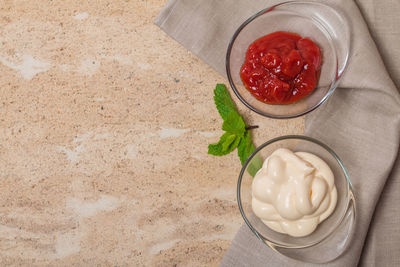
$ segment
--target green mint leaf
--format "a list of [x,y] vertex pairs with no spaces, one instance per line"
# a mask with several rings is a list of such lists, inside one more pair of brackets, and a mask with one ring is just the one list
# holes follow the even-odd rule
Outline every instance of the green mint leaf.
[[[224,122],[222,128],[225,132],[216,144],[210,144],[208,147],[208,153],[213,155],[220,156],[228,154],[238,147],[238,155],[242,164],[243,165],[255,149],[255,147],[252,141],[250,130],[246,130],[246,124],[241,116],[238,112],[236,106],[232,100],[228,91],[224,84],[217,84],[214,93],[214,100],[216,107]],[[254,156],[247,166],[247,170],[253,177],[262,166],[263,162],[261,156]]]
[[[252,141],[251,133],[247,130],[245,133],[238,146],[238,155],[240,159],[242,165],[245,165],[244,164],[249,157],[254,151],[255,147]],[[250,175],[254,177],[257,172],[262,166],[263,162],[260,156],[258,155],[257,155],[252,158],[247,167],[247,171],[248,171]]]
[[229,151],[230,146],[235,140],[237,138],[236,135],[232,134],[228,134],[226,139],[225,142],[222,143],[222,151]]
[[260,155],[257,154],[252,158],[247,167],[247,170],[249,174],[253,177],[255,176],[258,171],[262,168],[263,162],[263,161]]
[[244,164],[253,151],[255,150],[255,146],[253,144],[251,135],[250,131],[246,131],[243,138],[241,140],[238,147],[238,155],[240,159],[242,165],[244,165]]
[[231,152],[239,145],[241,138],[236,136],[236,137],[233,143],[228,147],[229,153]]
[[215,89],[214,92],[214,101],[218,111],[221,116],[223,120],[226,120],[230,112],[234,111],[238,112],[235,105],[231,98],[229,93],[225,85],[223,84],[217,84]]
[[208,154],[211,154],[217,156],[222,156],[228,154],[234,150],[237,147],[240,142],[241,137],[238,137],[234,134],[226,132],[220,138],[219,142],[215,144],[210,144],[208,147]]
[[235,111],[231,111],[228,115],[222,126],[222,129],[227,132],[232,133],[240,137],[243,137],[245,132],[245,128],[246,126],[242,117]]

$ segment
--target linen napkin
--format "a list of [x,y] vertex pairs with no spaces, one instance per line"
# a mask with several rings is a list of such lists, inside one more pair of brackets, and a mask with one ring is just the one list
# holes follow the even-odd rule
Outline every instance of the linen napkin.
[[[357,218],[353,242],[345,253],[325,266],[354,266],[358,264],[368,266],[400,266],[400,258],[397,254],[400,250],[400,194],[396,194],[400,189],[400,160],[396,161],[398,155],[400,138],[400,99],[397,89],[388,74],[362,15],[356,3],[350,0],[337,1],[329,0],[320,0],[345,12],[351,24],[353,34],[352,39],[352,47],[348,66],[338,88],[325,104],[306,116],[306,135],[314,137],[329,145],[341,158],[347,167],[355,190],[357,209]],[[201,0],[170,0],[156,19],[156,24],[173,38],[202,59],[225,77],[225,55],[229,41],[237,27],[246,19],[258,11],[277,3],[273,0]],[[315,266],[312,264],[302,263],[277,254],[256,238],[247,225],[243,225],[239,231],[221,262],[221,266]],[[391,1],[380,1],[379,5],[390,11],[390,3],[394,6],[393,13],[389,12],[387,16],[375,17],[372,10],[375,5],[373,0],[364,0],[359,3],[363,11],[369,14],[370,24],[386,25],[382,31],[374,34],[380,37],[380,46],[394,49],[388,60],[400,60],[400,49],[395,49],[396,45],[387,41],[390,36],[397,33],[400,20],[395,12],[400,6],[399,2]],[[391,73],[395,80],[400,80],[400,71],[395,70]]]

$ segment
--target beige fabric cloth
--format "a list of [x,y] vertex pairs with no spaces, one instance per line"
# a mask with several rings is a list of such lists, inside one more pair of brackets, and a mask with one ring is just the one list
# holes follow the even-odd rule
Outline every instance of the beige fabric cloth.
[[[339,87],[326,103],[306,117],[306,135],[312,136],[328,144],[341,157],[349,171],[355,190],[357,205],[357,219],[355,238],[347,252],[326,266],[355,266],[359,264],[363,266],[400,266],[400,179],[400,159],[396,162],[400,139],[400,98],[396,87],[388,74],[358,6],[365,15],[376,39],[394,81],[400,82],[400,12],[400,1],[396,0],[379,1],[375,0],[362,0],[356,3],[350,0],[334,1],[325,0],[330,4],[345,11],[350,19],[353,30],[353,40],[350,61]],[[225,54],[228,43],[235,30],[243,21],[256,12],[278,2],[274,0],[170,0],[156,20],[157,24],[172,37],[225,76]],[[296,265],[313,266],[295,261],[277,254],[267,247],[253,235],[246,225],[243,225],[236,236],[222,261],[220,266],[292,266]]]

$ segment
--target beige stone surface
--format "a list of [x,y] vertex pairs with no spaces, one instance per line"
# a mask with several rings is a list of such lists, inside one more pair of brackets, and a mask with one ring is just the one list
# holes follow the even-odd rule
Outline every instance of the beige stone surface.
[[[85,1],[40,1],[0,0],[0,266],[213,266],[217,265],[242,222],[236,203],[236,182],[241,165],[235,153],[224,157],[207,156],[207,144],[219,140],[221,121],[212,101],[213,89],[216,83],[227,83],[227,81],[156,27],[152,22],[167,0]],[[256,145],[281,134],[303,133],[303,119],[284,121],[270,120],[250,112],[235,99],[239,108],[251,123],[261,125],[253,132]]]

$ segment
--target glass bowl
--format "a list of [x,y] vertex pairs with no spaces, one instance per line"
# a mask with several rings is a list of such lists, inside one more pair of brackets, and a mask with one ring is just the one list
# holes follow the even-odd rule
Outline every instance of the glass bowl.
[[[335,90],[346,66],[348,60],[350,47],[350,28],[342,12],[324,4],[308,1],[291,1],[282,3],[262,10],[245,21],[237,30],[233,36],[228,47],[226,57],[226,69],[229,82],[236,95],[247,107],[256,112],[267,117],[281,119],[293,118],[306,114],[321,105]],[[318,84],[311,94],[291,104],[283,105],[271,105],[258,100],[245,88],[240,76],[240,70],[244,62],[247,49],[249,45],[261,37],[277,31],[295,32],[303,37],[308,37],[320,47],[322,54],[322,65]]]
[[[351,182],[347,171],[342,162],[332,149],[319,141],[309,137],[292,135],[290,136],[284,136],[273,139],[265,143],[256,149],[243,166],[239,176],[237,188],[237,197],[239,208],[244,220],[251,230],[259,239],[272,248],[280,253],[292,258],[307,262],[320,263],[331,261],[343,253],[349,243],[355,220],[355,201]],[[334,175],[338,196],[336,207],[332,214],[325,220],[319,224],[316,230],[308,236],[302,237],[294,237],[276,232],[272,230],[261,221],[253,212],[251,204],[252,195],[252,191],[251,187],[253,179],[252,175],[261,167],[261,163],[274,152],[277,148],[287,148],[295,152],[299,151],[308,152],[316,155],[325,161],[330,167]]]

